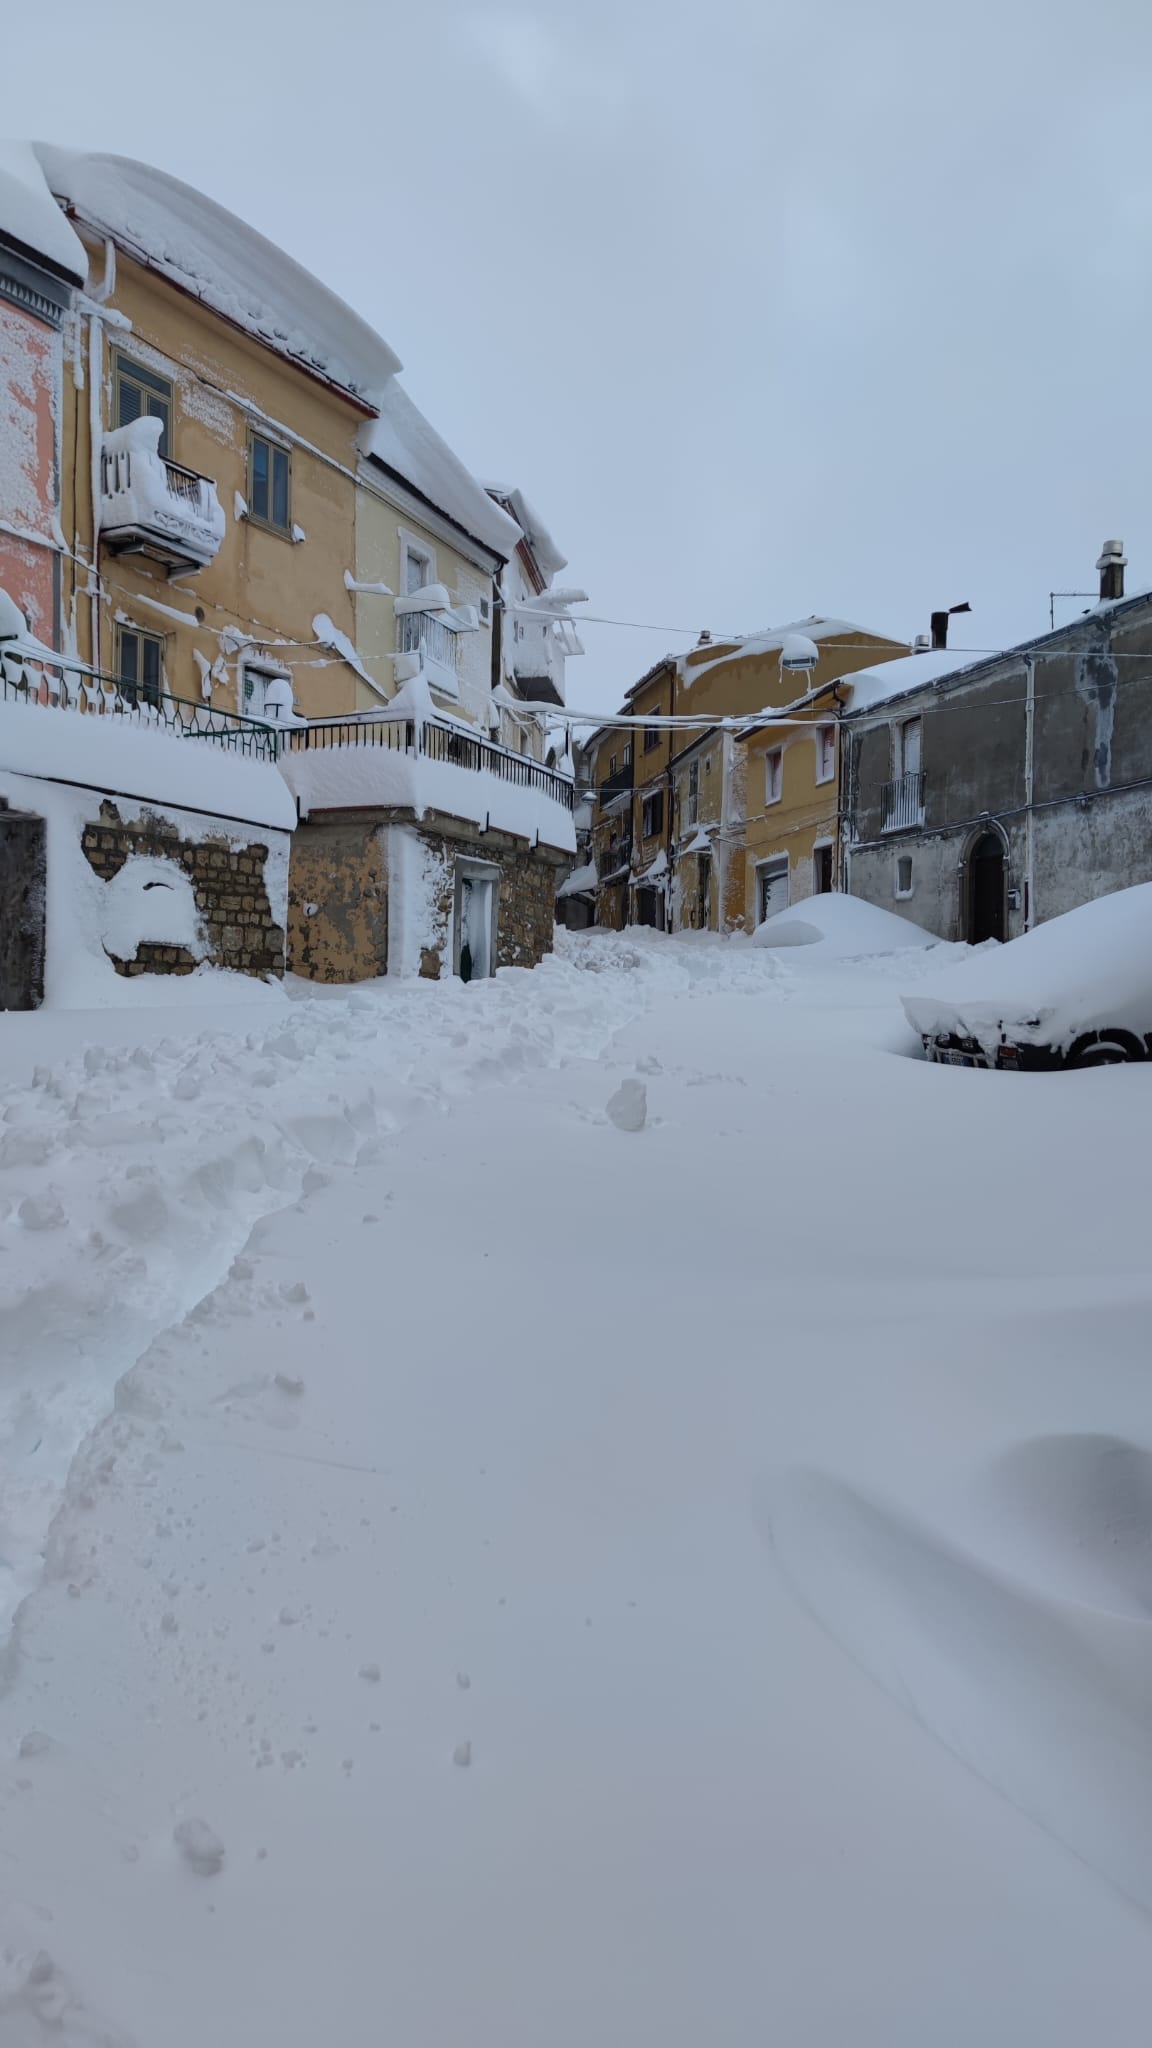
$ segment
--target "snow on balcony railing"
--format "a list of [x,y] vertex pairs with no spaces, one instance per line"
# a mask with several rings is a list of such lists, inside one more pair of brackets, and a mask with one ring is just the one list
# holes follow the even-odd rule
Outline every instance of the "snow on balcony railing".
[[102,445],[100,527],[103,540],[116,550],[150,553],[162,561],[203,567],[216,556],[225,534],[225,520],[214,482],[159,455],[162,421],[144,417],[105,435]]
[[572,779],[455,726],[424,718],[349,718],[288,728],[281,734],[281,769],[307,815],[310,810],[377,807],[441,812],[567,851],[575,851]]
[[425,612],[406,612],[397,617],[398,651],[405,654],[419,654],[422,648],[430,661],[435,662],[456,674],[458,634],[433,614]]
[[16,702],[166,731],[178,738],[198,738],[211,741],[252,758],[276,762],[279,750],[278,733],[258,721],[201,702],[174,698],[158,691],[153,700],[137,685],[126,684],[115,677],[39,653],[0,643],[0,701]]

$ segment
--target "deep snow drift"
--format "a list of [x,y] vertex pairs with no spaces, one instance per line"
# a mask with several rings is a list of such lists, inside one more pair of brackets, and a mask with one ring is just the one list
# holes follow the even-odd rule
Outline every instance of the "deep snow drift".
[[700,2048],[844,2048],[1144,2042],[1152,1896],[1152,1622],[1144,1128],[1152,1074],[1140,1068],[1029,1077],[927,1067],[898,1000],[949,948],[843,963],[738,944],[590,933],[531,975],[303,998],[269,1014],[5,1020],[0,1272],[6,1293],[3,1543],[19,1605],[0,1702],[0,2044],[180,2048],[393,2040],[412,2048]]

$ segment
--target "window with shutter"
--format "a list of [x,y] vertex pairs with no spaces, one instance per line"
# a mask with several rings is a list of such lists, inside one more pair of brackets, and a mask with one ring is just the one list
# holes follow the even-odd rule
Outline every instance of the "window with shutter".
[[115,360],[115,423],[117,427],[128,425],[141,418],[147,417],[161,419],[163,430],[158,444],[161,457],[169,458],[173,410],[173,388],[170,382],[145,367],[119,355]]
[[117,675],[121,697],[129,704],[147,703],[158,707],[161,699],[163,680],[163,638],[121,625],[117,630]]

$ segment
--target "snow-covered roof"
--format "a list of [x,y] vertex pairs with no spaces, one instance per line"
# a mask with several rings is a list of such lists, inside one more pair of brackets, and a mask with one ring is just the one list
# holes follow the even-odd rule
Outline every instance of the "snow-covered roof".
[[982,657],[956,650],[938,649],[910,654],[876,666],[847,673],[841,680],[845,688],[851,688],[850,710],[854,712],[878,705],[897,695],[975,665]]
[[484,487],[490,496],[503,502],[517,521],[543,575],[549,580],[568,566],[568,559],[561,554],[550,532],[531,503],[517,486],[487,481]]
[[564,899],[575,895],[595,892],[598,879],[596,865],[592,862],[588,862],[573,871],[556,891],[557,899]]
[[395,472],[464,531],[507,560],[521,537],[521,528],[495,502],[430,425],[394,377],[376,395],[379,417],[365,424],[358,437],[361,453]]
[[871,643],[889,637],[847,620],[814,615],[807,618],[764,629],[749,635],[696,647],[681,659],[684,684],[688,686],[720,663],[783,650],[786,641],[803,639],[816,643],[822,640],[852,637]]
[[225,208],[180,181],[152,167],[118,156],[78,152],[42,142],[31,145],[52,193],[68,204],[79,220],[120,245],[241,328],[368,403],[374,404],[401,363],[387,344],[360,315],[289,256]]
[[82,244],[55,201],[32,143],[0,140],[0,233],[81,285],[87,276],[87,256]]

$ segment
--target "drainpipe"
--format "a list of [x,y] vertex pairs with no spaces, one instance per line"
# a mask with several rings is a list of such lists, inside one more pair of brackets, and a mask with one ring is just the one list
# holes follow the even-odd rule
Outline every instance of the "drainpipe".
[[1035,710],[1035,658],[1026,654],[1025,745],[1025,828],[1024,931],[1032,930],[1035,921],[1034,908],[1034,736]]
[[98,674],[101,670],[100,573],[100,514],[102,475],[102,403],[103,321],[100,309],[106,302],[115,286],[116,272],[115,245],[107,238],[104,245],[104,275],[101,283],[87,293],[89,321],[89,406],[92,545],[90,576],[92,667]]

